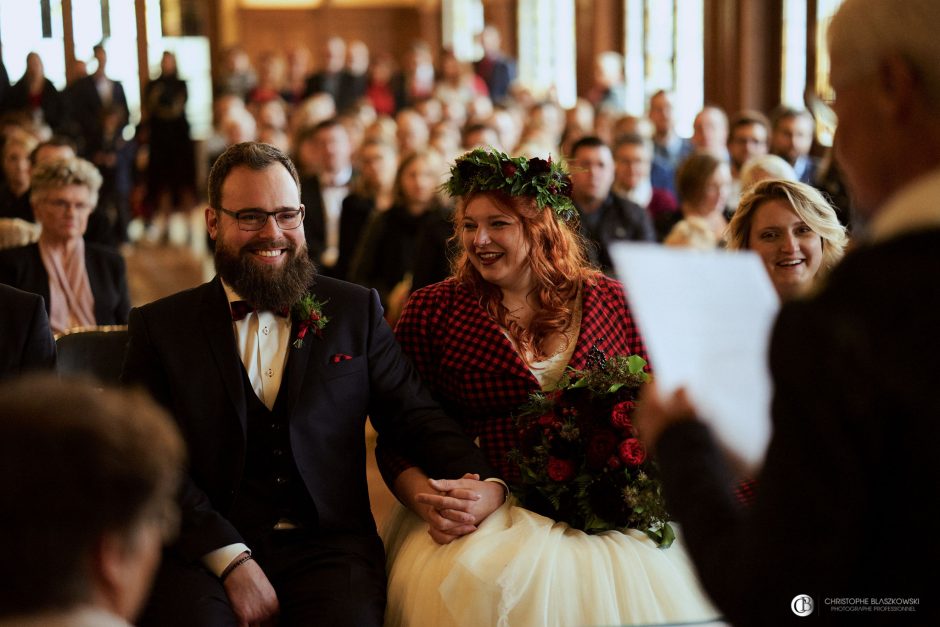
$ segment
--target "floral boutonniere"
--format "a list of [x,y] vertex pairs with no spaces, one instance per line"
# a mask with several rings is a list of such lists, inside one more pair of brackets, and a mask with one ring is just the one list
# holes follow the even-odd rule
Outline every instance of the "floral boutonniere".
[[298,331],[293,343],[294,348],[302,348],[304,339],[307,333],[312,329],[314,334],[318,337],[322,337],[322,330],[330,319],[324,315],[322,309],[327,301],[318,301],[312,294],[307,293],[296,303],[291,308],[291,316],[292,320],[299,323]]

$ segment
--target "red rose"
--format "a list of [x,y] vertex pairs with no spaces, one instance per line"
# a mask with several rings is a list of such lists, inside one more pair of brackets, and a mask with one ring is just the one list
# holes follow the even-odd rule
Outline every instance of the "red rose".
[[610,431],[604,430],[596,433],[592,436],[588,444],[586,452],[586,461],[590,468],[597,469],[602,468],[610,456],[614,453],[618,443],[618,436]]
[[619,458],[615,455],[611,455],[607,461],[608,467],[614,470],[618,469],[623,465]]
[[634,428],[633,427],[630,415],[637,405],[632,401],[628,400],[616,404],[612,409],[611,416],[611,421],[613,425],[619,428],[632,433]]
[[512,178],[516,174],[517,170],[517,166],[512,163],[504,163],[501,169],[502,173],[505,178]]
[[574,474],[574,465],[572,461],[553,457],[549,457],[547,469],[548,475],[553,481],[562,482],[570,480]]
[[619,455],[621,460],[626,464],[634,466],[641,464],[646,460],[646,453],[641,442],[635,438],[628,438],[621,442],[619,448]]

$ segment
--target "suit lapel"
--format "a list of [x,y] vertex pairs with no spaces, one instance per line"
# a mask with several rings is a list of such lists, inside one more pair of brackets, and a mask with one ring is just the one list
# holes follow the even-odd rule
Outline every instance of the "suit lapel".
[[[298,348],[293,345],[299,330],[299,322],[292,319],[291,332],[288,347],[288,366],[287,370],[288,400],[288,415],[293,416],[298,401],[302,390],[308,367],[312,360],[318,360],[322,364],[326,364],[326,358],[323,354],[325,348],[323,340],[316,335],[312,329],[308,331],[303,341],[302,346]],[[311,292],[313,293],[314,283],[311,287]],[[323,331],[328,332],[329,326]]]
[[247,411],[245,399],[245,392],[242,380],[242,366],[235,345],[234,334],[226,296],[218,275],[214,280],[202,287],[202,295],[199,305],[198,316],[205,336],[227,392],[236,410],[242,427],[243,433],[247,433]]

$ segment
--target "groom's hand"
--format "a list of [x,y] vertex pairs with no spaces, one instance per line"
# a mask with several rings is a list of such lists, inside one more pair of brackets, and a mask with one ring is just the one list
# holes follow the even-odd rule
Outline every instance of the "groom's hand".
[[249,560],[231,572],[223,584],[227,596],[238,621],[238,627],[253,627],[257,626],[266,627],[276,625],[276,619],[279,612],[279,604],[274,589],[258,564],[253,560]]

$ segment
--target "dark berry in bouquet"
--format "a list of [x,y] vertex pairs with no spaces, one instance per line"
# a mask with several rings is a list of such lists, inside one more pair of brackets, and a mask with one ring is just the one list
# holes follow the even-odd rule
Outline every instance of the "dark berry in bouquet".
[[637,437],[632,418],[637,406],[638,388],[650,379],[644,359],[636,355],[607,357],[595,347],[584,370],[570,370],[559,382],[554,390],[532,394],[528,403],[520,409],[518,421],[520,447],[511,452],[511,458],[520,468],[521,482],[513,489],[522,506],[589,533],[637,529],[644,532],[661,547],[668,547],[674,539],[655,466]]

